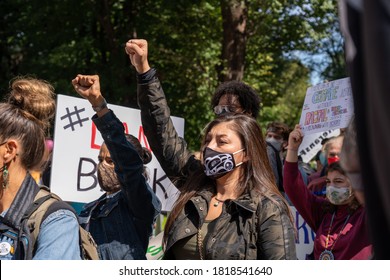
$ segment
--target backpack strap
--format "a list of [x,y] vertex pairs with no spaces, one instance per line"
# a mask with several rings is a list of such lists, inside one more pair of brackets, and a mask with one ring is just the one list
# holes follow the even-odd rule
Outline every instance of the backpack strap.
[[[52,213],[61,208],[56,207],[51,207],[55,202],[59,202],[62,200],[58,196],[54,195],[44,186],[40,186],[40,190],[36,196],[32,205],[28,208],[23,217],[22,220],[25,221],[30,232],[30,237],[31,247],[34,253],[36,249],[35,245],[40,229],[42,221],[46,218]],[[47,210],[52,209],[51,212]]]
[[[74,208],[55,194],[50,192],[48,188],[44,186],[40,186],[40,190],[36,196],[32,205],[25,214],[23,218],[27,221],[27,225],[30,231],[30,238],[31,246],[34,254],[36,250],[35,245],[40,229],[41,223],[51,214],[61,209],[68,210],[75,214],[76,218],[78,216]],[[90,233],[85,230],[79,225],[79,242],[81,257],[84,259],[99,259],[97,250],[97,246]]]

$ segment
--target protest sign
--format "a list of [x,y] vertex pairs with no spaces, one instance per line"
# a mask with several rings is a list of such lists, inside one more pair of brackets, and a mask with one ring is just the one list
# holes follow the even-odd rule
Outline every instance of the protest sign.
[[[54,142],[50,187],[51,191],[59,195],[63,200],[71,202],[84,203],[93,201],[103,194],[99,186],[96,173],[97,167],[99,150],[103,140],[99,132],[96,128],[91,119],[94,113],[90,104],[87,100],[64,95],[57,95],[57,108],[55,121]],[[170,210],[176,198],[177,190],[164,173],[154,155],[152,161],[146,165],[149,173],[149,184],[162,202],[162,206],[163,210]],[[138,137],[142,146],[150,149],[149,145],[143,130],[139,110],[110,104],[109,106],[123,123],[125,128],[125,132]],[[183,137],[184,131],[184,119],[175,117],[171,117],[179,136]]]
[[305,136],[306,135],[331,130],[343,128],[347,127],[354,112],[352,95],[352,91],[349,78],[346,78],[320,84],[307,89],[306,95],[299,124],[301,125],[302,130]]
[[315,234],[315,233],[304,220],[297,210],[294,206],[290,206],[290,208],[294,218],[297,231],[296,247],[297,257],[300,260],[305,260],[307,256],[308,255],[312,253],[314,244]]
[[316,133],[307,135],[305,135],[301,144],[299,147],[298,151],[298,155],[302,157],[303,162],[308,163],[317,153],[317,152],[321,150],[322,146],[322,140],[337,136],[340,134],[340,129],[335,129],[337,130],[330,130]]

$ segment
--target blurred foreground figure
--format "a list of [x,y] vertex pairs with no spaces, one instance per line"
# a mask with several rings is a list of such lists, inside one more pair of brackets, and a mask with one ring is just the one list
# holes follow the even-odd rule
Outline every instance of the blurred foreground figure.
[[387,166],[390,155],[390,130],[389,126],[390,114],[388,107],[390,103],[390,80],[387,76],[390,72],[390,0],[340,0],[340,7],[341,26],[345,36],[346,46],[347,64],[352,87],[354,101],[358,147],[363,181],[365,202],[368,218],[369,228],[373,243],[375,259],[390,259],[390,189],[389,185],[390,179],[390,173]]

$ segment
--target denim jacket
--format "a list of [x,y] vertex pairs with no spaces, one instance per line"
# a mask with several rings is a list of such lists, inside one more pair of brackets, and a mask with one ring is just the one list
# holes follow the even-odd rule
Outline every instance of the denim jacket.
[[[27,209],[33,202],[35,196],[38,192],[39,188],[30,174],[27,174],[20,188],[9,209],[8,209],[1,214],[0,229],[0,260],[28,259],[45,260],[81,260],[79,244],[79,225],[75,216],[71,211],[63,209],[58,210],[50,214],[41,224],[39,233],[35,245],[35,249],[27,245],[31,243],[28,229],[21,223],[23,215]],[[10,227],[10,231],[6,229]]]
[[112,259],[116,260],[127,259],[146,259],[146,252],[153,225],[161,210],[161,203],[146,181],[143,175],[143,163],[137,152],[125,137],[123,124],[119,120],[112,111],[99,118],[95,115],[92,119],[101,133],[115,166],[115,170],[122,187],[120,191],[113,196],[109,197],[105,194],[97,200],[85,205],[79,216],[80,222],[85,229],[89,230],[98,246],[98,251],[101,259]]

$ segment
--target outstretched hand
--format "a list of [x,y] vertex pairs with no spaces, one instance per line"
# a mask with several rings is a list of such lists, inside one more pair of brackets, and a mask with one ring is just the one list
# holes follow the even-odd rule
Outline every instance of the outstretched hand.
[[136,69],[136,71],[140,74],[147,72],[150,68],[147,57],[148,53],[148,44],[146,40],[142,39],[131,39],[126,43],[125,50],[126,52],[129,56],[131,63]]
[[99,76],[97,75],[82,75],[78,74],[72,81],[73,86],[76,92],[83,97],[89,100],[89,101],[94,107],[102,103],[103,97],[101,94]]

